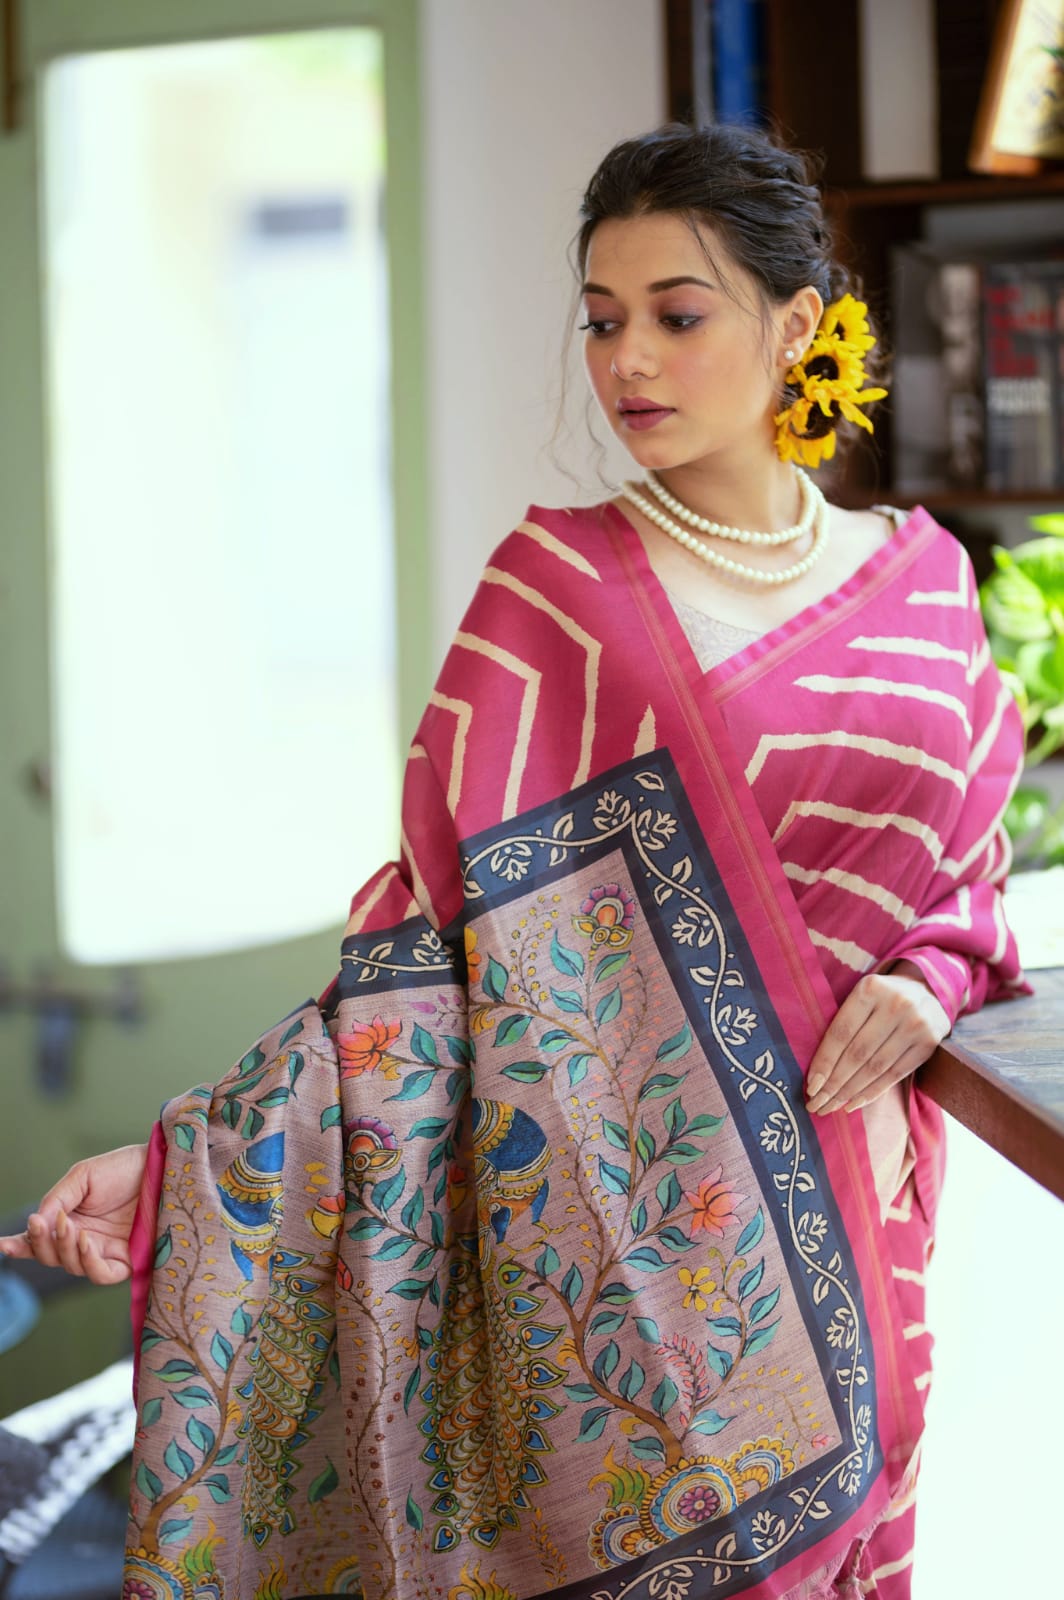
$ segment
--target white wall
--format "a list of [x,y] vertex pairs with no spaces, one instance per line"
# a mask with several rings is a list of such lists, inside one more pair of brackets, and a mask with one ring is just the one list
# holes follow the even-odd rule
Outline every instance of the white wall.
[[[565,459],[584,469],[582,494],[542,453],[553,431],[560,383],[562,338],[573,292],[566,249],[577,228],[579,198],[595,166],[615,140],[647,130],[665,119],[665,85],[662,6],[647,0],[538,0],[535,5],[485,0],[422,0],[422,43],[431,533],[434,556],[436,660],[443,655],[488,553],[523,516],[528,504],[591,503],[607,496],[594,474],[582,421],[585,386],[578,364],[570,384],[573,431]],[[629,459],[618,447],[610,459],[622,474]]]

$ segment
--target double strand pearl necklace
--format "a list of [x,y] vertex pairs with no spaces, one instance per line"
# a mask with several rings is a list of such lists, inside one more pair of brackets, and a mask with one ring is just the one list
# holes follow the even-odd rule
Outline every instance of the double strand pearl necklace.
[[645,484],[657,499],[672,515],[692,529],[712,537],[751,545],[776,546],[794,542],[812,530],[817,510],[816,486],[805,472],[796,467],[799,486],[801,513],[798,523],[780,531],[766,532],[742,529],[717,522],[694,512],[669,492],[652,471],[646,473]]
[[[721,554],[667,514],[663,509],[640,492],[640,485],[626,480],[621,487],[622,492],[650,521],[692,553],[733,580],[768,586],[778,586],[795,580],[808,572],[824,551],[827,541],[827,504],[819,487],[797,468],[802,486],[813,508],[810,522],[813,538],[812,546],[803,558],[789,567],[773,571],[751,567]],[[747,530],[730,530],[734,536]],[[763,534],[758,537],[762,540],[775,536]],[[782,531],[793,537],[792,530]]]

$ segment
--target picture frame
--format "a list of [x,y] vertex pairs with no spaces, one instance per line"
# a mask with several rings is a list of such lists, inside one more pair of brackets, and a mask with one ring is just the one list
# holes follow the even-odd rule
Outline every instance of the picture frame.
[[1064,0],[1002,0],[969,151],[968,166],[975,172],[1035,175],[1054,162],[1064,161]]

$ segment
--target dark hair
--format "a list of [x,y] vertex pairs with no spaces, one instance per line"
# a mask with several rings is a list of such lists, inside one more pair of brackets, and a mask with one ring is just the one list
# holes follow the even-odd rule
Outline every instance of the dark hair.
[[[764,131],[743,125],[714,123],[698,127],[670,122],[646,134],[618,142],[602,160],[587,186],[580,208],[581,226],[571,248],[579,284],[584,280],[591,238],[599,223],[667,212],[684,218],[709,256],[709,247],[697,224],[708,224],[759,289],[763,311],[783,303],[808,284],[816,288],[826,306],[848,292],[860,293],[860,286],[836,258],[818,187],[819,163],[809,154],[786,147]],[[825,434],[834,423],[813,408]],[[785,386],[781,397],[786,404],[798,391]],[[839,423],[840,445],[850,426]],[[874,376],[874,351],[865,366]]]

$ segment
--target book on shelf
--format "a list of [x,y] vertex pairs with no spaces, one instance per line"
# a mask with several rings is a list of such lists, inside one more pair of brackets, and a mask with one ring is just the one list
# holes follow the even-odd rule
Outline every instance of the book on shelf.
[[988,263],[983,270],[983,356],[986,426],[985,482],[988,489],[999,492],[1064,488],[1064,259]]
[[950,491],[964,491],[1038,495],[1064,486],[1064,258],[1052,254],[1013,259],[916,242],[892,250],[893,386],[895,481],[899,493],[910,498]]
[[709,0],[710,50],[712,66],[712,100],[715,117],[722,122],[756,124],[763,121],[765,116],[766,81],[765,10],[764,0]]

